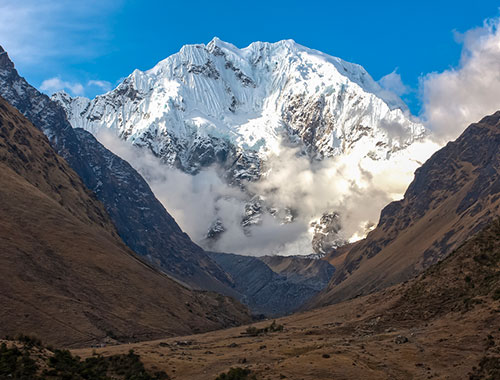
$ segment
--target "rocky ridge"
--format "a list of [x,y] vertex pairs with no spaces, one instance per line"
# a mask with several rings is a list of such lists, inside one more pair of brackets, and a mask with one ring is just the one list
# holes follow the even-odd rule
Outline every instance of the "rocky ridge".
[[[338,251],[344,259],[337,269],[329,285],[310,305],[319,306],[366,294],[408,280],[444,258],[482,228],[500,215],[500,111],[469,126],[456,141],[450,142],[435,154],[416,171],[414,180],[408,188],[402,200],[391,203],[383,209],[377,227],[364,239]],[[326,258],[334,261],[337,254],[335,251]]]

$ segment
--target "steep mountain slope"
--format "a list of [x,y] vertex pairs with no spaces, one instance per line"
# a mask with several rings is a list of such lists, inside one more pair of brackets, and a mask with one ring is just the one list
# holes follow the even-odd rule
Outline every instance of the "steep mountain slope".
[[311,305],[316,306],[336,302],[374,291],[407,280],[447,255],[494,218],[500,215],[500,111],[468,127],[456,141],[448,143],[445,147],[433,155],[415,174],[415,178],[406,192],[403,200],[389,204],[382,212],[378,226],[363,240],[348,247],[344,263],[337,270],[329,286]]
[[109,340],[130,341],[219,328],[249,320],[246,309],[231,299],[212,293],[192,292],[146,265],[123,244],[105,210],[65,161],[54,152],[45,136],[2,98],[0,98],[0,272],[0,335],[35,334],[47,342],[60,345],[82,346]]
[[137,253],[146,258],[162,270],[181,281],[197,288],[214,290],[227,294],[232,294],[233,283],[230,277],[197,245],[182,231],[175,221],[156,198],[144,179],[125,161],[113,154],[103,146],[87,131],[80,129],[74,129],[75,133],[80,143],[79,156],[111,184],[111,186],[99,182],[94,188],[90,188],[105,205],[123,241]]
[[20,77],[5,51],[0,46],[0,95],[27,117],[35,126],[43,131],[56,151],[63,157],[78,174],[88,188],[95,192],[96,196],[104,205],[124,242],[133,250],[168,273],[195,288],[231,292],[232,283],[228,276],[196,245],[181,230],[175,221],[156,198],[149,187],[139,174],[128,164],[106,149],[86,132],[75,132],[67,120],[63,109]]
[[[234,280],[235,285],[234,289],[239,293],[238,299],[250,307],[253,312],[262,314],[268,317],[286,315],[295,311],[308,300],[315,296],[326,284],[321,287],[321,280],[298,275],[291,270],[288,274],[285,269],[282,273],[277,273],[260,258],[233,254],[211,252],[211,257],[226,271],[231,275]],[[330,279],[331,275],[326,281]]]
[[[271,160],[290,151],[313,162],[335,157],[345,161],[347,172],[361,170],[360,176],[393,161],[416,159],[406,156],[409,147],[425,135],[425,127],[412,121],[405,105],[396,95],[381,88],[362,67],[302,46],[290,40],[273,43],[254,42],[244,50],[215,38],[210,43],[184,46],[179,52],[163,60],[150,70],[144,72],[136,70],[113,90],[92,100],[80,97],[74,98],[65,93],[57,93],[52,97],[63,106],[73,127],[82,128],[95,134],[108,129],[117,136],[150,151],[164,163],[194,174],[214,164],[228,183],[243,188],[247,196],[240,207],[241,223],[247,233],[260,224],[265,216],[286,222],[298,220],[304,225],[338,210],[327,207],[306,211],[296,209],[296,203],[273,197],[274,186],[255,188],[246,181],[265,181],[270,170]],[[228,220],[227,212],[215,206],[213,219],[208,221],[204,230],[192,238],[207,249],[234,251],[220,242],[213,245],[204,237],[218,237],[234,220]],[[331,243],[336,241],[337,229],[319,229],[318,235],[335,235],[324,240]],[[308,235],[309,245],[304,254],[313,252]],[[351,231],[342,239],[349,239],[355,234]],[[297,254],[289,248],[283,254]],[[321,250],[322,244],[315,243],[314,248]],[[343,194],[337,194],[336,199],[342,199]],[[350,215],[340,215],[347,220]]]
[[482,303],[491,304],[500,299],[500,219],[495,219],[472,238],[462,244],[445,258],[425,271],[425,273],[410,283],[402,287],[403,291],[400,299],[391,309],[391,318],[406,319],[411,317],[420,320],[430,320],[448,313],[457,311],[464,312],[470,311]]
[[[173,339],[112,347],[97,351],[106,355],[125,353],[132,347],[151,368],[163,370],[179,379],[211,379],[233,367],[248,368],[256,378],[317,380],[322,379],[370,379],[379,380],[436,379],[461,380],[498,379],[500,374],[500,251],[500,222],[498,218],[439,263],[433,265],[419,277],[376,293],[315,310],[279,319],[276,324],[284,326],[283,330],[254,336],[244,333],[249,328],[243,327],[184,337],[191,345],[183,347],[184,355],[178,355],[178,346]],[[92,355],[92,350],[86,349],[75,352],[85,357]],[[254,325],[258,328],[269,327],[270,321]]]

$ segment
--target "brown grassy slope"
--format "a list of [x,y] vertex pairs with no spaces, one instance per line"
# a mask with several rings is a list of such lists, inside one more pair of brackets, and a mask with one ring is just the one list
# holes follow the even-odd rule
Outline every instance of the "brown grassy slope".
[[192,292],[142,263],[121,241],[102,206],[88,191],[67,163],[52,150],[45,136],[4,100],[0,98],[0,335],[35,334],[48,343],[59,345],[81,346],[105,340],[107,335],[123,340],[147,339],[219,328],[249,320],[246,309],[230,299],[211,293]]
[[391,318],[406,320],[410,319],[421,320],[428,320],[450,312],[469,312],[475,305],[486,304],[500,300],[500,219],[496,219],[478,234],[463,244],[442,261],[432,266],[416,279],[403,286],[404,292],[400,300],[391,311]]
[[349,246],[345,259],[334,275],[328,287],[307,305],[310,307],[316,307],[367,294],[409,279],[447,255],[500,213],[500,111],[470,126],[456,141],[448,143],[445,147],[433,155],[415,174],[415,178],[406,192],[403,200],[389,204],[382,212],[378,227],[363,240]]
[[[141,355],[148,368],[165,370],[173,379],[210,380],[231,367],[246,367],[252,370],[258,379],[328,380],[373,379],[446,379],[450,380],[471,379],[497,379],[500,371],[500,222],[496,221],[441,262],[433,266],[417,278],[376,293],[322,308],[279,319],[276,323],[285,325],[284,331],[255,337],[240,335],[246,328],[242,327],[179,338],[102,348],[97,351],[105,355],[125,353],[131,348]],[[79,350],[75,352],[86,357],[91,355],[91,350]],[[269,320],[256,325],[262,327],[269,325]]]

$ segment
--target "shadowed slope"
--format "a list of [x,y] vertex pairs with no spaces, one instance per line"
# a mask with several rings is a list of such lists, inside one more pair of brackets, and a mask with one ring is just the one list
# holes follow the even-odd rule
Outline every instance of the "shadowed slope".
[[219,328],[249,320],[245,308],[228,298],[213,294],[190,291],[143,263],[123,244],[103,207],[86,188],[74,171],[51,148],[45,136],[4,100],[0,99],[0,335],[23,333],[36,334],[46,342],[61,345],[79,346],[116,339],[126,341],[158,337]]
[[102,146],[86,131],[77,132],[71,127],[62,108],[20,77],[8,55],[0,48],[0,70],[0,94],[48,137],[50,143],[57,153],[64,158],[80,177],[87,188],[93,191],[104,206],[114,224],[119,235],[130,248],[171,275],[195,288],[213,290],[231,294],[232,283],[229,277],[184,233],[158,200],[142,177],[127,163]]

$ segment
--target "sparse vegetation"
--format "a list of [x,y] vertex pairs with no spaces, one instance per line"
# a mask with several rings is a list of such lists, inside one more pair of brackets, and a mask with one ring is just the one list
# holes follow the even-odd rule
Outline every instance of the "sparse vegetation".
[[145,368],[139,357],[131,350],[127,355],[115,355],[107,357],[95,355],[82,361],[80,357],[74,356],[67,350],[59,350],[51,351],[44,347],[39,339],[20,335],[18,340],[12,342],[9,347],[5,342],[0,345],[0,379],[27,380],[86,380],[165,380],[170,378],[165,372],[149,373]]
[[[414,318],[417,312],[420,317],[427,320],[446,313],[450,311],[467,312],[486,302],[490,296],[494,301],[500,299],[500,273],[499,269],[500,257],[499,241],[500,231],[500,220],[495,220],[474,237],[465,242],[447,257],[437,264],[431,267],[415,282],[410,287],[403,295],[400,303],[396,309],[400,317],[405,318],[410,309]],[[420,305],[416,310],[413,305]]]
[[470,380],[494,380],[500,378],[500,358],[496,357],[485,356],[481,360],[478,367],[474,367],[472,373],[468,375]]
[[264,335],[271,332],[279,332],[283,331],[284,327],[285,326],[276,323],[276,321],[273,321],[269,326],[262,328],[258,328],[254,326],[251,326],[246,329],[242,334],[250,336],[255,336]]
[[227,373],[223,373],[218,376],[215,380],[256,380],[256,376],[251,374],[251,370],[250,369],[237,367],[235,368],[230,368],[230,369]]
[[9,348],[4,342],[0,346],[0,379],[37,379],[36,375],[38,368],[35,361],[30,356],[27,348],[21,350],[15,346]]
[[494,300],[499,300],[500,298],[500,288],[497,288],[494,292],[492,296]]

